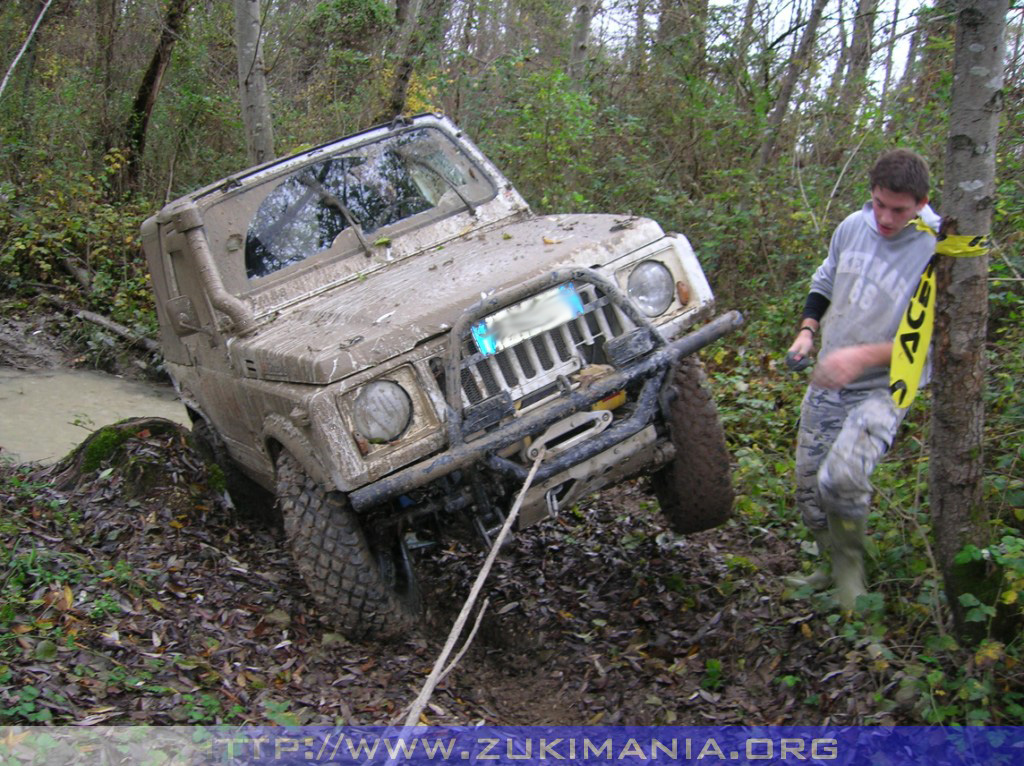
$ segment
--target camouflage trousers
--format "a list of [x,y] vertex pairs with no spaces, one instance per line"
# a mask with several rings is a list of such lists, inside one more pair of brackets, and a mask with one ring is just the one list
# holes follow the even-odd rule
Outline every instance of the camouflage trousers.
[[812,530],[826,530],[828,513],[851,519],[865,519],[869,511],[872,492],[870,475],[891,445],[906,411],[895,406],[888,391],[884,389],[860,390],[832,390],[810,385],[803,400],[796,453],[796,503],[805,523]]

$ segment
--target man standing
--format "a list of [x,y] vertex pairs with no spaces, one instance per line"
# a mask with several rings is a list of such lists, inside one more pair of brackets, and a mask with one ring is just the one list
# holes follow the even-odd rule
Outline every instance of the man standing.
[[912,151],[900,149],[883,152],[869,172],[870,202],[840,223],[833,234],[827,257],[814,273],[797,335],[787,355],[797,365],[810,357],[820,333],[819,357],[802,404],[796,456],[797,506],[817,542],[824,564],[810,576],[787,578],[790,585],[825,589],[835,580],[837,601],[844,610],[853,610],[857,597],[866,593],[863,558],[865,528],[872,492],[870,474],[892,443],[906,410],[896,407],[889,390],[889,363],[900,320],[935,249],[938,218],[928,205],[929,177],[926,162]]

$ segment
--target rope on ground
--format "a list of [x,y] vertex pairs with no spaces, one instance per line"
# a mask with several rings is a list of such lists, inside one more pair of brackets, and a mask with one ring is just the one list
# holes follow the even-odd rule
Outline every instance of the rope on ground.
[[404,723],[405,729],[418,725],[420,717],[436,686],[444,675],[447,675],[465,652],[480,622],[486,602],[481,609],[471,635],[454,661],[445,668],[445,664],[464,626],[501,547],[517,517],[526,493],[530,487],[544,457],[545,449],[541,448],[508,516],[493,543],[487,557],[461,610],[449,634],[445,645],[437,659],[419,695],[412,705]]

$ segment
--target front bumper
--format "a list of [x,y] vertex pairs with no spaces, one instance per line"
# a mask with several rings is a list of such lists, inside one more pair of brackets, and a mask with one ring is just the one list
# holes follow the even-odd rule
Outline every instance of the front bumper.
[[357,511],[367,511],[389,500],[429,484],[447,475],[482,462],[498,472],[521,481],[526,479],[528,468],[498,455],[502,450],[538,433],[577,412],[588,410],[598,402],[638,381],[642,381],[636,407],[629,416],[615,422],[604,431],[542,463],[533,480],[538,484],[633,437],[653,422],[659,406],[659,396],[669,370],[682,358],[699,350],[739,327],[744,320],[739,312],[732,311],[715,318],[697,330],[656,349],[649,354],[584,387],[569,391],[551,404],[502,425],[470,442],[462,441],[453,425],[461,425],[461,417],[449,410],[449,433],[453,436],[450,447],[441,453],[349,493],[350,504]]

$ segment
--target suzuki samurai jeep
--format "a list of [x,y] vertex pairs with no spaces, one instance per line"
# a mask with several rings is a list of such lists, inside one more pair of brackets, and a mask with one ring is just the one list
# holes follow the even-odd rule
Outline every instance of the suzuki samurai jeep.
[[230,490],[241,479],[275,493],[294,561],[319,606],[348,636],[389,637],[408,631],[420,618],[421,596],[413,567],[418,548],[435,543],[446,529],[475,529],[486,542],[498,530],[542,449],[540,466],[520,508],[519,528],[555,514],[601,487],[647,471],[668,524],[681,534],[714,527],[729,517],[733,499],[725,438],[701,367],[692,354],[743,322],[735,311],[709,320],[714,297],[686,237],[666,233],[652,220],[626,215],[535,215],[510,182],[448,118],[425,114],[377,128],[239,173],[169,204],[143,224],[143,240],[154,289],[166,366],[192,419],[194,437],[224,469]]

